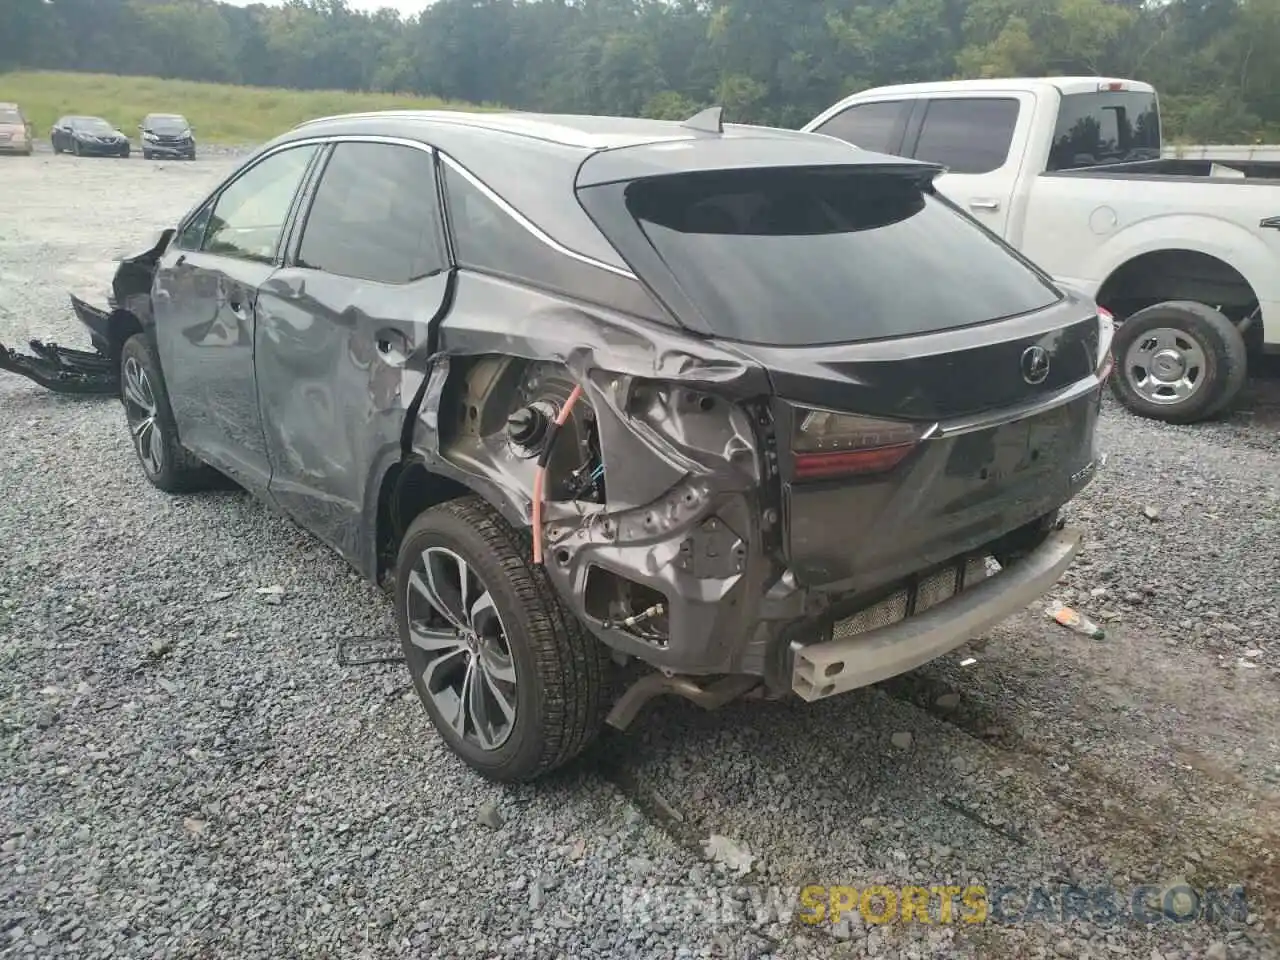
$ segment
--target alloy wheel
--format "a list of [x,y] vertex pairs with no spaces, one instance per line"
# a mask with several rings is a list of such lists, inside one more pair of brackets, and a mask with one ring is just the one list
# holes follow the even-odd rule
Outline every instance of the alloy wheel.
[[134,357],[128,357],[125,361],[123,371],[123,390],[126,418],[136,451],[145,469],[153,476],[158,475],[164,467],[164,455],[155,393],[145,369]]
[[404,585],[410,644],[408,664],[440,716],[460,738],[487,752],[499,749],[511,735],[517,710],[517,674],[508,636],[489,590],[473,567],[452,549],[432,546],[422,551]]
[[1206,379],[1207,370],[1206,351],[1199,341],[1185,331],[1167,327],[1157,327],[1141,335],[1129,346],[1124,358],[1124,375],[1129,378],[1134,390],[1142,397],[1154,404],[1169,405],[1185,402],[1197,392]]

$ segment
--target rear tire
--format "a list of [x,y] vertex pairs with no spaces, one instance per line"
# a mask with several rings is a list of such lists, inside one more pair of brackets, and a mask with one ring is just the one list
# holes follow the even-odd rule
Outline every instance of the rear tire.
[[146,334],[138,333],[126,340],[121,353],[121,402],[124,407],[133,448],[146,477],[157,488],[169,493],[186,493],[218,486],[219,474],[181,446],[159,363]]
[[1138,415],[1170,423],[1187,424],[1203,421],[1226,410],[1238,396],[1247,378],[1247,350],[1240,332],[1223,313],[1195,301],[1168,301],[1139,310],[1120,323],[1114,336],[1113,351],[1117,366],[1110,379],[1114,395],[1125,407]]
[[[603,647],[562,603],[542,568],[532,565],[529,536],[513,528],[483,498],[468,496],[427,509],[412,522],[401,543],[396,568],[396,613],[405,659],[423,706],[445,743],[463,762],[488,779],[503,782],[532,780],[566,764],[582,753],[598,735],[604,720],[603,702],[610,663]],[[464,596],[457,586],[465,577],[469,585]],[[447,619],[440,607],[454,611]]]

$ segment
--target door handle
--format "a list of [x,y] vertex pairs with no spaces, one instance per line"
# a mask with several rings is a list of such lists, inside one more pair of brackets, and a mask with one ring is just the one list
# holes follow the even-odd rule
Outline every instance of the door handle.
[[969,202],[969,208],[977,210],[983,210],[994,211],[999,209],[1000,205],[999,201],[995,200],[982,200],[976,199]]

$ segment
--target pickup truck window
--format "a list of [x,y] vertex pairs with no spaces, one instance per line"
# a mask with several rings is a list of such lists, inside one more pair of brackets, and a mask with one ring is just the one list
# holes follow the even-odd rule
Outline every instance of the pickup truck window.
[[906,115],[910,108],[910,101],[896,100],[860,104],[850,107],[827,120],[812,132],[836,137],[863,149],[875,152],[891,154],[897,153],[905,128]]
[[1019,111],[1019,103],[1015,98],[938,98],[929,101],[913,154],[916,159],[945,165],[950,172],[964,174],[984,174],[999,169],[1007,160]]
[[1160,159],[1161,153],[1161,132],[1156,94],[1149,92],[1109,92],[1063,95],[1059,108],[1054,138],[1047,167],[1047,171],[1064,171],[1102,164]]
[[681,289],[720,336],[733,340],[778,345],[845,343],[915,335],[997,320],[1043,308],[1058,301],[1061,295],[982,227],[931,194],[910,173],[881,173],[856,167],[807,172],[776,168],[755,168],[727,173],[664,176],[635,182],[626,191],[627,207]]

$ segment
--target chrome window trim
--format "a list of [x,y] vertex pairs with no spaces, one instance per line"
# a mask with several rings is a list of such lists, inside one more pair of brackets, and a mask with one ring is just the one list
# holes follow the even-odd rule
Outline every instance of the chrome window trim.
[[[250,165],[238,171],[232,179],[220,185],[209,197],[217,195],[234,180],[262,161],[282,150],[302,146],[349,142],[361,142],[380,143],[412,147],[437,157],[471,184],[537,240],[560,254],[585,264],[633,281],[638,279],[634,273],[572,250],[552,238],[466,168],[447,154],[432,145],[415,139],[375,134],[330,134],[285,141],[261,152]],[[193,212],[198,212],[209,199],[207,196]],[[187,217],[177,229],[182,230]],[[452,249],[451,235],[448,241]]]

